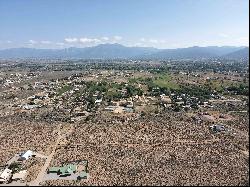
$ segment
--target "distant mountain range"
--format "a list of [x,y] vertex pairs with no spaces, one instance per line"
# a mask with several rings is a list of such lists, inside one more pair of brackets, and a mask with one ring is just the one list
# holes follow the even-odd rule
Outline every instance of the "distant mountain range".
[[249,47],[242,47],[226,46],[220,47],[216,46],[202,47],[195,46],[193,47],[173,49],[160,49],[149,47],[128,47],[118,44],[101,44],[93,47],[78,48],[52,49],[45,49],[23,48],[15,48],[0,50],[0,58],[6,58],[4,59],[13,58],[72,58],[95,59],[105,59],[124,58],[139,59],[137,58],[148,59],[187,59],[208,58],[219,57],[223,58],[234,59],[249,58]]
[[[239,52],[244,49],[244,51],[248,51],[248,48],[244,47],[238,47],[226,46],[220,47],[216,46],[202,47],[201,47],[196,46],[187,48],[169,49],[165,49],[155,53],[143,56],[147,58],[166,59],[193,59],[206,58],[221,57],[225,58],[229,58],[232,56],[229,54],[233,53],[237,54],[239,50]],[[241,53],[242,57],[239,53],[238,58],[247,58],[249,55]]]
[[249,59],[249,49],[250,48],[246,47],[245,48],[232,52],[223,56],[224,57],[226,58],[233,59],[245,58]]

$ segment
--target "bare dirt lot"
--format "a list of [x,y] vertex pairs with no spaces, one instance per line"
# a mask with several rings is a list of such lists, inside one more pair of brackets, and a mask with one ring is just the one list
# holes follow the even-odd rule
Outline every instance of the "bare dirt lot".
[[[51,165],[57,165],[63,162],[68,162],[76,160],[85,159],[89,160],[89,171],[92,177],[87,181],[71,181],[66,182],[63,180],[45,181],[42,185],[65,185],[69,184],[74,185],[245,185],[249,179],[248,176],[249,171],[248,166],[248,156],[241,150],[248,150],[249,141],[244,137],[238,135],[216,134],[211,134],[206,123],[195,125],[189,121],[185,115],[179,114],[171,114],[146,117],[138,119],[130,119],[115,117],[105,118],[100,116],[85,124],[76,124],[74,132],[67,137],[68,143],[57,150]],[[249,125],[245,120],[243,125]],[[150,121],[153,117],[155,122]]]

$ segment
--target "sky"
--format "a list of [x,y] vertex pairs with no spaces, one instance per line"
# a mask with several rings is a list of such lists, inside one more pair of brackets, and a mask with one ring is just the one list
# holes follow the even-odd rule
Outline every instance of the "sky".
[[0,49],[21,47],[44,48],[55,48],[82,47],[93,46],[104,43],[119,43],[126,46],[134,46],[164,48],[177,48],[195,46],[223,46],[227,45],[234,46],[249,46],[249,0],[0,0]]

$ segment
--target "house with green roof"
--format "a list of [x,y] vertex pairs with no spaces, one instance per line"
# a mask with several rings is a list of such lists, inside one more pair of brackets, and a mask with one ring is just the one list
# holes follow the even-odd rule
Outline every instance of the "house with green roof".
[[50,167],[47,172],[48,173],[56,173],[60,176],[66,176],[71,175],[71,174],[76,172],[77,166],[72,164],[70,164],[65,166],[59,167]]
[[64,176],[71,175],[71,174],[76,172],[76,165],[71,165],[73,164],[69,165],[66,165],[68,166],[61,167],[59,172],[60,176]]

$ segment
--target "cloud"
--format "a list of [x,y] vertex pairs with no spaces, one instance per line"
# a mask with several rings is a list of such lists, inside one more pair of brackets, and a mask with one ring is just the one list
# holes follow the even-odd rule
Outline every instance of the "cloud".
[[53,42],[49,41],[42,41],[39,43],[44,44],[51,44]]
[[5,41],[0,41],[0,43],[4,43],[3,44],[5,43],[10,44],[13,42],[9,40]]
[[61,46],[65,45],[65,43],[59,42],[55,44]]
[[166,41],[161,39],[161,40],[154,39],[150,39],[140,38],[140,40],[139,41],[143,43],[149,43],[158,44],[162,44],[166,43]]
[[160,42],[159,41],[155,39],[150,39],[149,42],[152,43],[156,44]]
[[114,40],[118,41],[122,40],[122,37],[120,36],[114,36]]
[[110,39],[107,37],[102,37],[101,40],[108,41]]
[[159,40],[159,43],[163,44],[167,42],[164,40]]
[[29,40],[29,44],[34,45],[32,44],[37,44],[38,42],[34,40]]
[[65,38],[64,41],[68,43],[74,43],[78,42],[78,39],[76,38]]
[[79,41],[84,44],[85,43],[98,43],[102,41],[96,38],[80,38]]
[[228,34],[222,33],[218,35],[221,37],[226,38],[230,37]]
[[138,42],[130,46],[133,47],[147,47],[149,46],[144,43]]
[[249,43],[249,37],[247,36],[245,37],[240,37],[236,39],[237,43],[239,43],[241,45],[247,45],[248,47]]
[[95,44],[108,43],[110,43],[117,42],[123,39],[122,38],[121,36],[114,36],[111,38],[104,36],[105,37],[93,38],[84,37],[80,38],[73,37],[71,38],[66,38],[63,40],[67,43],[76,44],[82,44],[80,45],[84,44],[91,45]]
[[146,39],[145,38],[141,38],[140,41],[142,42],[146,42]]

